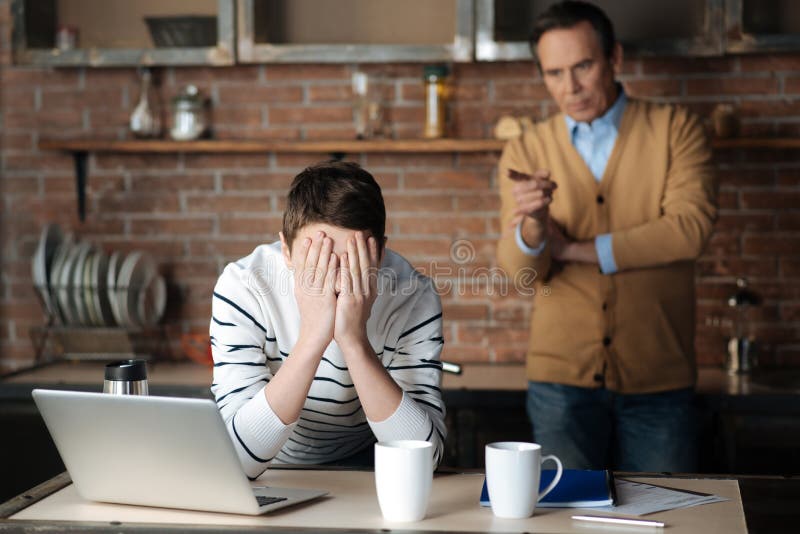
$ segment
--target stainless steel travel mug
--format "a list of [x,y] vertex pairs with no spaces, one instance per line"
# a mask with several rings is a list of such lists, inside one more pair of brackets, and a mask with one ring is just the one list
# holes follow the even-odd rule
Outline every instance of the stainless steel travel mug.
[[106,365],[103,392],[106,393],[124,395],[149,395],[147,379],[146,365],[144,360],[129,359],[112,362]]

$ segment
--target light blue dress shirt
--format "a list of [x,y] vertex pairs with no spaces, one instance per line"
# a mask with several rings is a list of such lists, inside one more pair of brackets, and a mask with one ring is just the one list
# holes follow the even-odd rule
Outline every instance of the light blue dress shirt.
[[[604,115],[589,123],[576,121],[569,116],[565,114],[565,120],[571,142],[590,170],[597,182],[601,180],[617,138],[619,126],[627,101],[626,96],[620,87],[619,97]],[[613,254],[611,233],[596,235],[595,244],[601,271],[605,274],[611,274],[618,271]],[[517,244],[524,253],[535,256],[540,254],[546,245],[545,241],[537,248],[529,247],[522,238],[521,223],[517,225],[515,235]]]

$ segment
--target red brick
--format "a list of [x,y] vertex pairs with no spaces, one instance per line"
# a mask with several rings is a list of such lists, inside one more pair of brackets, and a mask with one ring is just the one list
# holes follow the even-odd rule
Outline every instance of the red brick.
[[477,320],[485,320],[489,318],[489,307],[485,304],[459,303],[458,302],[447,301],[443,303],[443,320],[448,321]]
[[396,213],[413,212],[418,212],[440,214],[453,211],[453,201],[451,195],[420,195],[398,194],[391,194],[384,195],[387,213],[391,216]]
[[214,221],[209,218],[198,218],[135,219],[131,220],[130,225],[132,235],[177,235],[181,236],[192,235],[201,235],[212,234],[214,227]]
[[390,123],[399,123],[410,122],[418,124],[424,124],[425,116],[425,108],[420,105],[415,105],[407,106],[393,106],[386,110],[386,120]]
[[480,348],[469,345],[465,345],[453,344],[446,341],[442,352],[441,359],[445,361],[460,363],[487,363],[490,361],[489,348]]
[[455,85],[452,90],[451,100],[455,102],[474,102],[472,101],[485,102],[488,98],[488,91],[487,82],[480,82],[476,83],[460,83]]
[[[88,109],[88,124],[92,134],[97,137],[116,138],[119,130],[127,132],[131,110],[120,108],[122,109]],[[102,128],[107,128],[113,131],[103,136],[98,132]]]
[[421,81],[405,82],[401,84],[400,95],[402,101],[409,102],[424,102],[425,98],[425,90],[424,83]]
[[13,151],[28,152],[33,150],[35,146],[33,140],[33,135],[30,133],[16,133],[2,132],[0,135],[0,145],[6,153]]
[[215,127],[222,127],[230,125],[236,128],[253,129],[261,127],[265,122],[264,117],[264,113],[260,107],[218,107],[213,112],[213,119]]
[[185,165],[187,169],[207,169],[244,168],[265,169],[268,164],[268,156],[264,154],[185,154]]
[[274,103],[289,102],[287,103],[301,102],[303,98],[303,91],[302,87],[294,85],[286,85],[263,87],[265,86],[255,86],[249,85],[222,87],[218,88],[219,100],[217,105],[217,109],[221,106],[226,106],[248,104]]
[[355,128],[353,125],[336,125],[332,126],[312,126],[304,128],[305,134],[305,139],[310,140],[331,140],[356,139]]
[[796,94],[800,93],[800,77],[795,76],[791,76],[784,79],[784,94]]
[[774,276],[778,274],[777,267],[777,262],[775,258],[753,259],[745,259],[734,257],[715,257],[710,255],[702,258],[697,262],[697,271],[700,276],[732,276],[761,277]]
[[425,189],[478,189],[482,188],[487,189],[490,187],[490,176],[461,171],[434,171],[430,172],[407,172],[405,178],[405,187],[412,190]]
[[753,255],[765,254],[770,255],[800,255],[800,235],[796,234],[776,235],[773,232],[768,234],[749,234],[744,236],[742,249],[744,254]]
[[493,349],[494,355],[492,362],[505,364],[514,363],[520,363],[524,364],[526,362],[527,344],[520,343],[514,348]]
[[[286,170],[294,176],[310,165],[331,160],[331,154],[315,153],[276,153],[274,157],[275,165],[272,167]],[[350,161],[358,161],[356,154],[348,154],[345,160]]]
[[185,247],[184,242],[173,237],[148,239],[144,237],[133,238],[120,236],[107,238],[103,237],[98,237],[93,240],[95,243],[103,245],[107,250],[115,250],[127,253],[138,250],[145,251],[152,255],[159,263],[168,262],[177,257],[183,256]]
[[10,171],[18,170],[21,171],[43,170],[52,171],[59,171],[57,170],[69,171],[74,169],[74,160],[67,154],[51,152],[46,152],[39,154],[30,153],[8,154],[5,157],[5,170]]
[[259,213],[265,214],[271,211],[270,196],[265,194],[256,194],[251,193],[242,195],[236,194],[187,195],[186,200],[187,211],[192,212],[202,212],[224,214],[240,213],[244,212]]
[[2,84],[11,87],[36,86],[62,87],[66,89],[71,87],[77,89],[79,81],[81,69],[75,69],[31,68],[25,68],[16,67],[2,70]]
[[216,279],[220,274],[217,267],[216,262],[205,260],[193,260],[180,258],[172,261],[166,266],[166,274],[168,278],[182,281],[196,278],[204,281],[209,284],[213,284]]
[[515,100],[545,100],[551,97],[546,87],[543,83],[527,82],[511,81],[505,82],[501,81],[494,84],[494,101]]
[[742,232],[751,230],[754,231],[764,231],[774,228],[775,216],[771,213],[733,212],[721,212],[715,224],[715,231],[727,231]]
[[274,173],[238,174],[231,174],[225,173],[222,177],[222,186],[223,190],[232,192],[243,191],[257,191],[276,190],[288,192],[289,187],[294,177],[292,173],[279,172]]
[[204,258],[222,256],[231,260],[237,259],[245,256],[252,252],[256,246],[262,243],[270,242],[277,239],[277,230],[275,230],[273,237],[269,238],[270,234],[264,233],[264,239],[251,237],[244,239],[228,236],[224,239],[215,239],[189,240],[189,250],[188,255],[193,258]]
[[413,217],[393,216],[395,232],[399,234],[436,235],[468,236],[478,234],[484,234],[486,231],[486,222],[480,218],[451,216],[447,217],[431,216],[423,218],[417,217]]
[[238,127],[238,125],[229,124],[227,125],[214,125],[214,135],[216,139],[233,140],[243,139],[246,140],[299,140],[301,137],[301,131],[299,127],[270,127],[258,128],[252,127],[244,128]]
[[177,67],[173,68],[173,75],[174,85],[181,89],[188,84],[209,84],[241,83],[246,82],[254,84],[258,82],[260,66],[237,65],[235,66],[228,66],[221,68],[197,67]]
[[[135,69],[103,68],[90,68],[84,70],[84,85],[91,88],[96,87],[104,87],[115,86],[132,88],[132,97],[138,100],[141,83],[140,79]],[[151,74],[155,78],[155,73]]]
[[117,169],[121,170],[144,169],[150,171],[154,169],[177,169],[180,155],[176,154],[148,154],[144,155],[134,154],[103,154],[94,154],[91,168],[96,169]]
[[785,54],[769,53],[771,54],[761,54],[749,56],[743,55],[739,57],[740,67],[742,72],[754,72],[759,71],[773,73],[782,71],[797,72],[800,68],[800,55],[795,53]]
[[718,170],[717,174],[717,178],[721,186],[743,187],[762,186],[770,185],[774,183],[774,169],[758,169],[726,168]]
[[641,72],[646,75],[653,74],[669,75],[705,73],[721,73],[734,72],[735,68],[735,58],[731,57],[709,58],[687,57],[652,57],[652,58],[640,58]]
[[800,169],[779,169],[778,171],[777,182],[779,186],[786,186],[791,187],[800,186]]
[[470,212],[489,212],[493,214],[498,212],[500,208],[500,202],[499,195],[495,194],[487,195],[470,195],[469,196],[461,195],[455,197],[456,207],[457,211],[461,213]]
[[426,169],[434,167],[451,168],[454,162],[454,158],[452,154],[400,153],[387,153],[383,154],[375,153],[370,153],[365,156],[364,164],[365,168],[372,170],[380,167],[397,167],[408,170],[422,167]]
[[163,175],[133,174],[131,178],[131,190],[138,193],[154,193],[158,192],[173,193],[187,191],[196,191],[213,190],[215,186],[214,175],[206,175],[189,173],[185,173]]
[[178,196],[174,195],[152,194],[137,193],[133,194],[124,194],[114,193],[99,198],[97,204],[97,208],[100,212],[115,213],[152,213],[177,212],[179,208]]
[[23,129],[46,128],[53,130],[60,131],[69,128],[81,129],[83,124],[83,115],[80,109],[60,109],[50,111],[45,114],[41,114],[28,111],[5,111],[4,116],[4,128],[8,130]]
[[721,255],[722,256],[739,254],[741,247],[740,242],[742,237],[737,233],[731,233],[715,231],[712,235],[704,250],[704,255],[711,256]]
[[743,191],[741,194],[741,205],[744,208],[757,209],[795,209],[800,207],[800,192],[788,191]]
[[314,123],[349,122],[352,120],[352,110],[350,106],[319,106],[313,107],[304,106],[300,107],[271,107],[268,112],[269,124],[293,124],[297,123],[301,124]]
[[458,63],[453,66],[454,78],[460,81],[469,79],[488,80],[515,78],[519,79],[520,83],[524,82],[528,83],[541,78],[533,61],[514,61],[512,62],[500,62],[482,63],[478,62],[464,63]]
[[458,325],[458,342],[479,345],[477,346],[504,347],[510,345],[525,346],[529,338],[529,332],[527,326],[523,327],[499,326],[488,326]]
[[221,218],[219,222],[219,230],[221,235],[253,235],[262,236],[266,239],[267,236],[275,236],[282,229],[282,216],[276,215],[271,216],[251,217],[247,218],[233,217]]
[[42,90],[42,106],[43,110],[56,109],[70,109],[87,107],[98,108],[118,108],[122,107],[122,89],[108,89],[103,87],[95,89],[87,89],[78,91],[50,90]]
[[[778,224],[777,226],[778,230],[800,230],[800,211],[794,211],[786,213],[780,213],[778,216]],[[800,209],[800,206],[797,207]]]
[[638,80],[629,80],[624,83],[626,93],[634,97],[644,98],[651,97],[680,96],[682,91],[682,84],[681,80],[675,79],[642,79]]
[[743,117],[754,117],[758,118],[775,117],[786,117],[800,115],[800,100],[778,99],[773,100],[745,100],[738,104],[739,114]]
[[718,207],[721,209],[735,209],[739,207],[739,193],[736,191],[725,191],[723,187],[717,197]]
[[786,302],[781,304],[781,310],[780,314],[783,321],[789,322],[800,323],[800,304],[796,303],[790,303]]
[[392,250],[397,252],[408,259],[414,259],[447,258],[450,250],[451,240],[446,238],[424,237],[420,238],[406,237],[408,236],[398,237],[390,236],[386,246]]
[[313,85],[308,88],[308,94],[310,102],[335,102],[350,101],[353,97],[351,85],[347,84],[339,84],[335,85]]
[[800,259],[787,258],[783,257],[785,258],[780,258],[780,262],[779,266],[780,272],[783,277],[791,277],[800,278]]
[[38,193],[40,184],[40,178],[28,176],[22,177],[12,177],[7,175],[0,178],[0,187],[4,196],[8,194],[34,194]]
[[778,86],[778,82],[777,78],[771,77],[766,78],[722,78],[690,79],[686,80],[686,88],[687,94],[691,96],[698,95],[707,95],[756,94],[772,94],[777,93]]
[[292,81],[299,80],[350,80],[350,69],[345,65],[309,64],[271,64],[264,67],[266,79],[270,81],[288,80]]

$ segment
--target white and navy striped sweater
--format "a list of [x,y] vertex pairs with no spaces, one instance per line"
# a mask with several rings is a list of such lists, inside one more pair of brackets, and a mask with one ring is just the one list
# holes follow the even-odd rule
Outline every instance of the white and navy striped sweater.
[[210,331],[214,366],[212,391],[247,475],[254,479],[272,462],[318,464],[345,458],[371,445],[376,441],[407,439],[426,440],[434,443],[435,465],[441,460],[446,430],[444,423],[445,409],[440,392],[441,370],[440,354],[443,344],[441,303],[431,281],[418,273],[399,255],[387,249],[380,270],[378,295],[367,324],[367,332],[371,345],[387,370],[404,392],[400,405],[390,417],[380,422],[369,421],[365,416],[342,354],[334,340],[325,351],[298,421],[285,426],[267,403],[263,389],[292,351],[299,333],[300,318],[294,295],[293,277],[283,260],[279,243],[258,246],[249,256],[227,266],[218,280],[213,295]]

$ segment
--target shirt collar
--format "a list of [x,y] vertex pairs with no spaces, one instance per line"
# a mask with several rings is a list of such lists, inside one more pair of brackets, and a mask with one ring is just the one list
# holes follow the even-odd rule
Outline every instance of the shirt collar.
[[615,132],[618,131],[622,116],[627,102],[627,98],[621,85],[618,85],[619,93],[617,98],[613,105],[609,108],[605,114],[590,123],[580,123],[565,113],[566,125],[571,138],[574,138],[578,124],[588,125],[593,131],[596,126],[612,127]]

